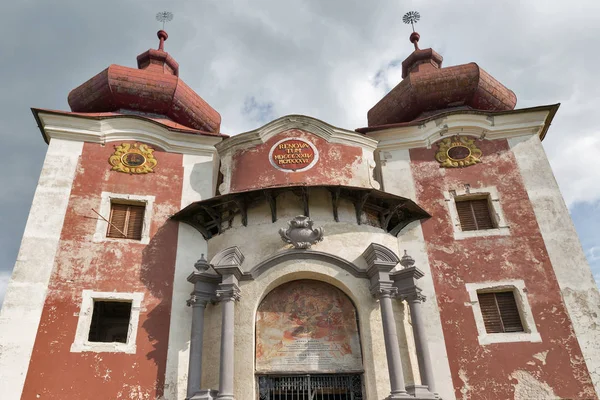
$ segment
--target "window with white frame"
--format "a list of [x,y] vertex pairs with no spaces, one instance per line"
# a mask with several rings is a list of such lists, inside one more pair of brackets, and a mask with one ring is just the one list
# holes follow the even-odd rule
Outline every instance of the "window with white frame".
[[82,299],[74,341],[71,347],[71,352],[119,352],[132,354],[136,352],[136,341],[143,293],[97,292],[85,289],[82,293]]
[[470,300],[469,304],[472,309],[478,333],[478,340],[481,345],[485,345],[493,343],[516,342],[541,342],[541,337],[537,330],[528,300],[524,280],[511,280],[495,282],[471,283],[465,284]]
[[457,240],[475,237],[493,236],[502,235],[511,235],[501,207],[500,200],[496,187],[471,188],[466,184],[464,188],[443,192],[447,204],[451,222],[453,227],[454,237]]
[[102,192],[98,218],[95,232],[93,238],[93,242],[134,240],[142,244],[148,244],[150,240],[150,228],[155,196],[148,196]]

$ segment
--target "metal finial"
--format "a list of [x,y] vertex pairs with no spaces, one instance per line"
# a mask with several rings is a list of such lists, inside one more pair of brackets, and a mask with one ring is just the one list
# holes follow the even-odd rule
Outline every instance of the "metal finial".
[[173,18],[173,14],[170,12],[166,11],[162,11],[156,14],[156,20],[160,22],[162,22],[162,29],[164,30],[165,21],[166,22],[170,22]]
[[403,17],[403,22],[406,24],[411,24],[414,33],[414,23],[416,23],[420,20],[420,16],[419,12],[415,11],[408,11]]

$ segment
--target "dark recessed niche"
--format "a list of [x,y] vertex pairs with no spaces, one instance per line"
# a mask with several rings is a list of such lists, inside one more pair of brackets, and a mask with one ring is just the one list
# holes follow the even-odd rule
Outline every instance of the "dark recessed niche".
[[94,300],[94,305],[91,324],[88,339],[89,342],[115,342],[126,343],[128,334],[132,303],[127,301],[110,301]]

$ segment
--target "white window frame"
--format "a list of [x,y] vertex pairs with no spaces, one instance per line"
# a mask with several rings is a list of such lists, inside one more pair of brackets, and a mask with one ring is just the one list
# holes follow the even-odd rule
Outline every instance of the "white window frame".
[[[111,206],[112,202],[123,204],[129,204],[136,205],[142,203],[145,205],[144,218],[141,239],[134,242],[147,245],[150,241],[150,228],[153,211],[153,207],[155,200],[155,196],[147,195],[149,196],[142,195],[122,194],[107,192],[102,192],[100,208],[98,213],[108,220],[110,220]],[[93,242],[121,242],[128,239],[107,237],[108,223],[103,218],[98,217],[96,228],[93,238]]]
[[[136,354],[136,341],[140,314],[144,293],[138,292],[133,293],[113,292],[97,292],[90,290],[83,290],[82,295],[82,299],[74,342],[72,343],[70,352],[104,352]],[[131,302],[131,311],[128,331],[126,343],[114,342],[90,342],[88,340],[95,300],[104,301],[122,301]]]
[[[462,189],[447,191],[444,192],[444,197],[448,207],[454,234],[454,239],[459,240],[476,237],[499,236],[505,236],[510,235],[510,230],[503,213],[497,188],[493,186],[475,189],[464,187]],[[487,197],[492,220],[496,228],[470,231],[463,231],[462,228],[456,206],[456,201],[481,199]]]
[[[466,305],[472,307],[475,321],[477,327],[479,344],[483,346],[494,343],[525,342],[541,342],[542,340],[536,326],[528,300],[525,284],[523,280],[507,280],[505,281],[474,283],[466,283],[466,287],[470,300]],[[487,333],[484,322],[477,293],[504,292],[506,291],[512,291],[514,295],[523,326],[524,332]]]

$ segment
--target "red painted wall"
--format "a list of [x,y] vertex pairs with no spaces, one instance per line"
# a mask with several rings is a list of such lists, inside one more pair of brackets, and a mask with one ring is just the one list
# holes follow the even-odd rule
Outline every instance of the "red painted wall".
[[[177,237],[177,223],[167,218],[179,210],[182,187],[182,155],[165,153],[157,149],[154,154],[158,162],[155,173],[143,175],[131,175],[110,170],[108,159],[114,151],[114,144],[102,145],[85,143],[77,170],[69,202],[53,272],[24,388],[22,399],[156,399],[163,393]],[[98,291],[144,292],[137,337],[137,354],[94,352],[71,353],[70,348],[75,336],[83,289]],[[117,193],[155,196],[150,233],[150,242],[147,246],[131,240],[95,243],[92,240],[98,218],[91,209],[99,210],[102,191]]]
[[[482,163],[465,168],[442,169],[434,158],[437,146],[409,150],[417,192],[417,202],[433,216],[422,225],[433,276],[456,396],[460,399],[513,399],[516,380],[509,376],[517,370],[526,371],[539,381],[546,382],[560,398],[581,399],[597,399],[560,292],[534,213],[515,160],[506,140],[476,141],[484,155]],[[496,281],[520,278],[525,281],[527,296],[542,343],[521,342],[479,345],[477,331],[465,283]],[[497,236],[454,240],[452,225],[443,191],[462,189],[467,182],[473,188],[496,186],[499,193],[500,203],[511,232],[511,236]],[[532,356],[548,350],[545,363]]]
[[[247,149],[239,150],[233,155],[231,181],[231,192],[243,191],[275,186],[298,185],[348,185],[359,186],[360,173],[357,173],[357,168],[353,165],[362,163],[362,148],[333,143],[329,143],[325,140],[311,133],[296,129],[292,129],[276,135],[263,144]],[[269,153],[273,145],[285,138],[292,138],[295,137],[301,138],[315,145],[319,153],[319,159],[313,167],[305,171],[297,172],[283,172],[274,167],[269,160]],[[364,180],[368,180],[368,176],[365,172]]]

